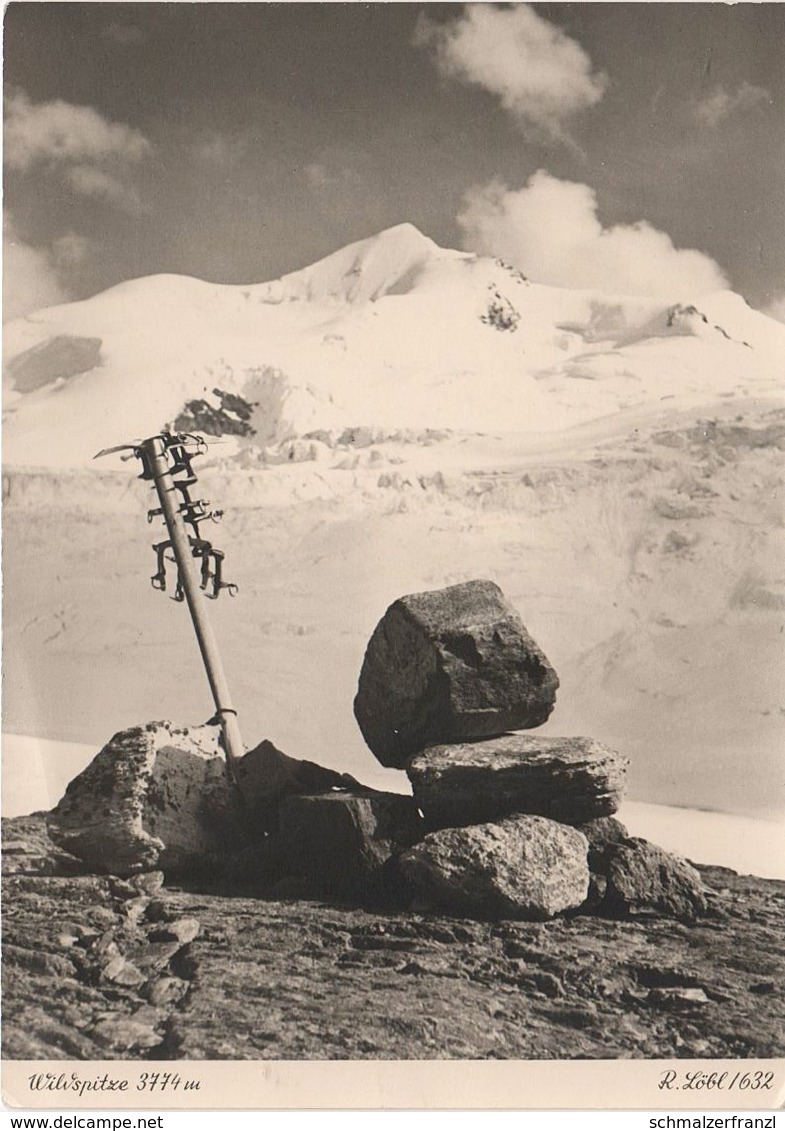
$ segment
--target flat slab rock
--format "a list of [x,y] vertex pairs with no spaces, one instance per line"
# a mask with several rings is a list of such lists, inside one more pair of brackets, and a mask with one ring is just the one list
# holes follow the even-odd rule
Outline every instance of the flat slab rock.
[[289,796],[281,805],[278,850],[282,858],[281,869],[310,879],[321,894],[357,893],[394,854],[418,841],[424,833],[424,822],[412,798],[404,795],[369,790],[364,793],[337,791],[311,796]]
[[354,705],[355,716],[369,748],[383,765],[402,768],[413,754],[432,744],[458,742],[539,726],[548,719],[554,704],[559,679],[545,656],[528,633],[518,614],[494,582],[478,579],[439,590],[404,596],[390,606],[368,642]]
[[478,823],[517,813],[529,813],[576,825],[615,813],[622,799],[628,760],[600,742],[585,737],[541,737],[514,733],[481,742],[432,746],[415,756],[406,768],[416,801],[431,828]]
[[585,902],[589,887],[588,842],[578,830],[538,816],[516,816],[498,822],[443,829],[427,835],[423,841],[401,854],[399,864],[403,876],[426,901],[453,913],[479,917],[544,920]]

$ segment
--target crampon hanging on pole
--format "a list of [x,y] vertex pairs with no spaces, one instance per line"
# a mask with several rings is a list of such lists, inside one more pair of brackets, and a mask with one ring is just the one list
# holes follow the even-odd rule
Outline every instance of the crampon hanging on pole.
[[172,582],[167,573],[167,562],[177,566],[172,595],[174,600],[187,602],[216,709],[216,719],[220,723],[228,773],[234,782],[238,783],[237,762],[244,753],[236,712],[231,699],[221,658],[203,600],[204,596],[215,600],[224,589],[233,597],[238,587],[223,578],[224,553],[200,534],[200,524],[219,521],[224,512],[210,509],[209,500],[193,499],[190,492],[198,480],[191,465],[194,458],[205,453],[208,447],[202,437],[186,433],[163,432],[141,441],[102,450],[94,458],[125,451],[141,461],[142,471],[139,478],[150,481],[157,494],[159,506],[148,511],[148,523],[161,516],[169,538],[153,545],[156,556],[156,573],[150,578],[154,588],[165,592]]

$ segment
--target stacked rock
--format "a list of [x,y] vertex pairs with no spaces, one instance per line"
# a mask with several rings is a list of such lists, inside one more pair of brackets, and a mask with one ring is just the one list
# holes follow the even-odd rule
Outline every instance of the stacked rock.
[[383,765],[406,770],[427,831],[422,840],[399,855],[400,870],[421,898],[460,913],[542,919],[573,908],[603,906],[616,912],[650,910],[690,917],[705,907],[699,875],[684,862],[627,835],[623,825],[610,818],[622,801],[628,760],[595,739],[579,737],[537,737],[522,732],[545,723],[554,706],[558,676],[496,583],[481,579],[403,598],[392,604],[369,639],[353,710],[368,746]]
[[[555,703],[558,677],[497,585],[476,581],[399,599],[387,610],[368,644],[354,709],[367,743],[382,764],[407,770],[413,795],[373,790],[346,774],[286,755],[266,739],[238,760],[239,791],[228,781],[218,726],[179,727],[167,722],[150,723],[117,733],[74,780],[47,819],[48,836],[77,864],[125,878],[159,868],[167,877],[230,885],[279,898],[314,895],[407,904],[411,898],[458,913],[486,917],[546,918],[574,908],[617,915],[654,912],[690,919],[707,907],[699,875],[686,862],[628,834],[613,816],[622,797],[627,760],[594,739],[537,737],[524,732],[546,721]],[[17,845],[20,867],[27,850]]]

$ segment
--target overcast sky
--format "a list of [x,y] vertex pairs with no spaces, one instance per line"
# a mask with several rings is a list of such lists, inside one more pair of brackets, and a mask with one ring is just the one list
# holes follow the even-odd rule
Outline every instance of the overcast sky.
[[785,317],[785,4],[536,4],[532,5],[61,3],[10,3],[5,17],[5,317],[67,298],[82,298],[130,277],[170,271],[224,283],[263,282],[403,220],[414,224],[440,244],[503,256],[539,282],[688,297],[729,284],[756,306]]

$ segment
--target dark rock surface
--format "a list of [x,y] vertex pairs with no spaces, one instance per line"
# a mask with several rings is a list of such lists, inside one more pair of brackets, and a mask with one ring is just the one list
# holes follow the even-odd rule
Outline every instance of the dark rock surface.
[[[52,875],[61,851],[47,841],[43,816],[3,821],[5,842],[29,843],[42,871],[5,872],[3,896],[3,1054],[7,1059],[146,1060],[215,1059],[468,1059],[759,1058],[785,1055],[785,955],[782,943],[785,883],[738,876],[723,868],[701,868],[711,915],[692,925],[658,918],[621,921],[579,916],[539,923],[485,922],[411,912],[380,914],[347,904],[231,897],[164,887],[150,896],[137,894],[159,883],[160,877],[135,876],[133,895],[109,877]],[[106,981],[101,968],[118,955],[146,975],[139,986]],[[200,932],[188,942],[151,940],[152,931],[169,928],[175,936],[184,920],[198,920]],[[150,899],[140,919],[128,910],[138,898]]]
[[177,727],[166,721],[135,727],[116,734],[84,771],[69,784],[65,794],[49,818],[51,839],[94,870],[124,876],[159,867],[171,876],[222,869],[228,856],[252,849],[263,857],[267,833],[277,828],[281,800],[296,794],[351,788],[364,789],[353,777],[285,755],[267,739],[237,761],[242,798],[228,779],[217,726]]
[[683,859],[639,838],[630,838],[608,849],[604,871],[607,881],[604,904],[610,913],[617,915],[649,913],[658,913],[690,921],[707,910],[707,901],[699,873]]
[[578,826],[580,831],[585,835],[589,845],[589,860],[590,868],[594,871],[600,871],[612,847],[628,839],[629,835],[627,830],[621,821],[613,816],[595,818]]
[[372,791],[363,794],[334,791],[318,795],[293,796],[286,799],[281,806],[278,845],[282,868],[313,881],[315,890],[321,893],[358,893],[384,863],[395,853],[415,843],[424,833],[424,823],[412,798],[404,795]]
[[426,836],[424,840],[402,854],[399,863],[402,873],[422,899],[452,912],[488,918],[545,919],[580,905],[586,900],[589,879],[587,839],[574,829],[539,816],[516,816],[493,823],[442,829]]
[[415,756],[407,767],[415,798],[431,829],[489,821],[515,813],[535,814],[576,825],[614,813],[621,802],[628,760],[598,741],[581,737],[545,737],[522,734],[510,734],[480,742],[432,746]]
[[254,804],[295,794],[304,794],[336,788],[366,788],[350,775],[330,769],[311,761],[293,758],[283,753],[270,740],[264,740],[238,760],[239,779],[245,793]]
[[580,910],[589,914],[596,913],[606,907],[605,900],[607,889],[607,879],[608,857],[613,847],[628,838],[627,828],[614,816],[596,818],[577,827],[586,838],[589,846],[588,861],[590,872],[589,889],[586,902]]
[[377,626],[367,646],[354,705],[355,715],[368,746],[383,765],[402,768],[410,756],[429,745],[469,740],[542,725],[552,711],[558,684],[557,675],[525,628],[519,616],[497,585],[482,579],[402,598],[393,603]]
[[17,392],[29,393],[57,379],[62,380],[87,372],[100,364],[102,339],[64,335],[56,335],[34,345],[20,353],[6,363],[7,374]]
[[293,758],[281,752],[270,740],[265,740],[238,760],[238,776],[246,810],[252,812],[255,825],[265,831],[276,829],[280,804],[285,798],[297,795],[321,793],[335,789],[364,789],[361,783],[348,774],[337,772],[310,761]]

